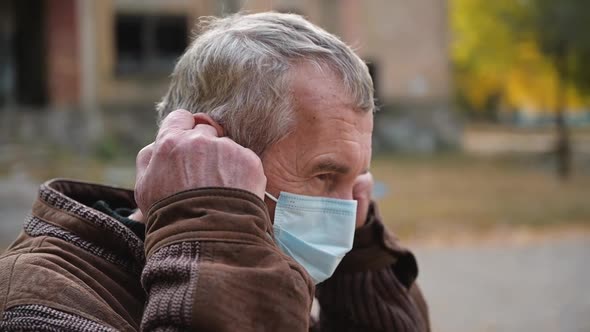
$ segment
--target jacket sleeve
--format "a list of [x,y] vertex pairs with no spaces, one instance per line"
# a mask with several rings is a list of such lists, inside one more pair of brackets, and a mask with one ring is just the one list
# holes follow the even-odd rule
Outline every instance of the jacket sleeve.
[[147,223],[145,249],[147,262],[142,274],[142,284],[148,295],[141,326],[143,330],[263,331],[304,331],[308,329],[309,314],[313,297],[314,287],[309,277],[300,266],[281,252],[273,242],[271,223],[263,201],[251,193],[242,190],[222,188],[204,188],[176,194],[156,203],[147,214]]
[[345,257],[332,277],[317,286],[316,295],[320,305],[320,319],[311,330],[324,332],[331,331],[429,331],[429,319],[426,303],[415,280],[417,276],[417,265],[413,254],[399,246],[396,239],[385,229],[378,214],[374,203],[372,203],[366,225],[356,231],[353,248]]

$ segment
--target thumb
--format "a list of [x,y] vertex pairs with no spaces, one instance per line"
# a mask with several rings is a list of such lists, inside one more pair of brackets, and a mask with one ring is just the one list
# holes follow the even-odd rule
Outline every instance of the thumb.
[[357,206],[356,227],[362,227],[366,222],[367,217],[371,200],[372,199],[371,194],[372,194],[374,181],[373,180],[372,173],[368,172],[357,177],[353,189],[353,199],[357,200]]

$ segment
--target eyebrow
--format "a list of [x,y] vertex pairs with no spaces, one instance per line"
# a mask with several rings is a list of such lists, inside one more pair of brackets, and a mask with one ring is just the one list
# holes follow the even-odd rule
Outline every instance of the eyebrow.
[[[350,172],[350,167],[347,165],[338,162],[334,160],[328,159],[329,160],[324,160],[319,163],[313,167],[313,173],[332,172],[332,173],[347,174]],[[365,174],[370,170],[367,168],[360,173]]]
[[314,166],[312,171],[314,172],[312,173],[330,172],[344,174],[346,174],[350,172],[350,167],[346,165],[336,162],[338,161],[332,160],[324,160]]

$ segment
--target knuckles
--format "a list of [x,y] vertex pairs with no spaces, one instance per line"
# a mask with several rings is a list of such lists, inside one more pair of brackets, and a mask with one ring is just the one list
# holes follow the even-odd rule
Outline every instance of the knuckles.
[[[138,175],[136,183],[136,201],[139,208],[143,211],[159,198],[179,190],[209,186],[236,187],[254,192],[259,196],[263,195],[266,182],[261,159],[251,150],[240,145],[227,137],[218,137],[204,132],[185,130],[187,131],[170,131],[161,133],[155,142],[142,149],[137,156],[137,167]],[[180,174],[187,169],[195,169],[188,177],[176,177],[169,174],[175,174],[177,169],[181,170]],[[162,185],[161,177],[166,177],[165,185]],[[169,171],[160,172],[163,166]],[[202,172],[213,172],[208,174]]]
[[149,162],[150,159],[153,152],[153,143],[146,146],[139,151],[136,157],[136,165],[140,167],[146,167]]
[[156,143],[155,150],[151,153],[162,158],[168,158],[187,155],[199,155],[216,154],[222,157],[222,160],[237,162],[243,167],[251,169],[258,169],[262,170],[262,163],[259,157],[251,150],[243,147],[226,137],[220,138],[199,133],[192,133],[188,134],[184,133],[168,133],[159,138]]
[[167,134],[158,139],[156,142],[155,154],[160,156],[164,155],[165,156],[170,154],[175,148],[178,145],[179,139],[172,134]]
[[244,156],[245,162],[247,162],[250,167],[262,170],[262,162],[260,158],[251,150],[249,149],[243,148],[244,152]]
[[189,153],[190,151],[194,152],[205,148],[207,149],[218,144],[215,140],[217,138],[207,136],[199,133],[197,134],[189,134],[181,132],[182,133],[172,133],[166,134],[159,138],[156,143],[156,150],[157,154],[167,156],[179,153],[180,154]]

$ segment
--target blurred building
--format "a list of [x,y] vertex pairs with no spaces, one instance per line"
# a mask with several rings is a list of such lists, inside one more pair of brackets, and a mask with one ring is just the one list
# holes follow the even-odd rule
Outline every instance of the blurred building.
[[357,50],[368,63],[376,84],[379,103],[383,105],[394,105],[396,110],[426,110],[427,116],[410,116],[414,127],[406,136],[410,137],[422,127],[431,132],[430,124],[416,126],[416,118],[431,118],[432,109],[439,108],[448,113],[448,104],[451,91],[451,75],[448,51],[447,1],[437,0],[371,0],[367,1],[347,0],[223,0],[3,0],[0,5],[0,108],[14,113],[20,110],[69,110],[80,111],[92,117],[100,116],[101,110],[131,107],[135,105],[153,105],[164,93],[176,58],[182,53],[190,40],[192,29],[200,15],[222,15],[242,10],[255,12],[269,10],[298,13],[308,17],[313,22],[338,35]]

